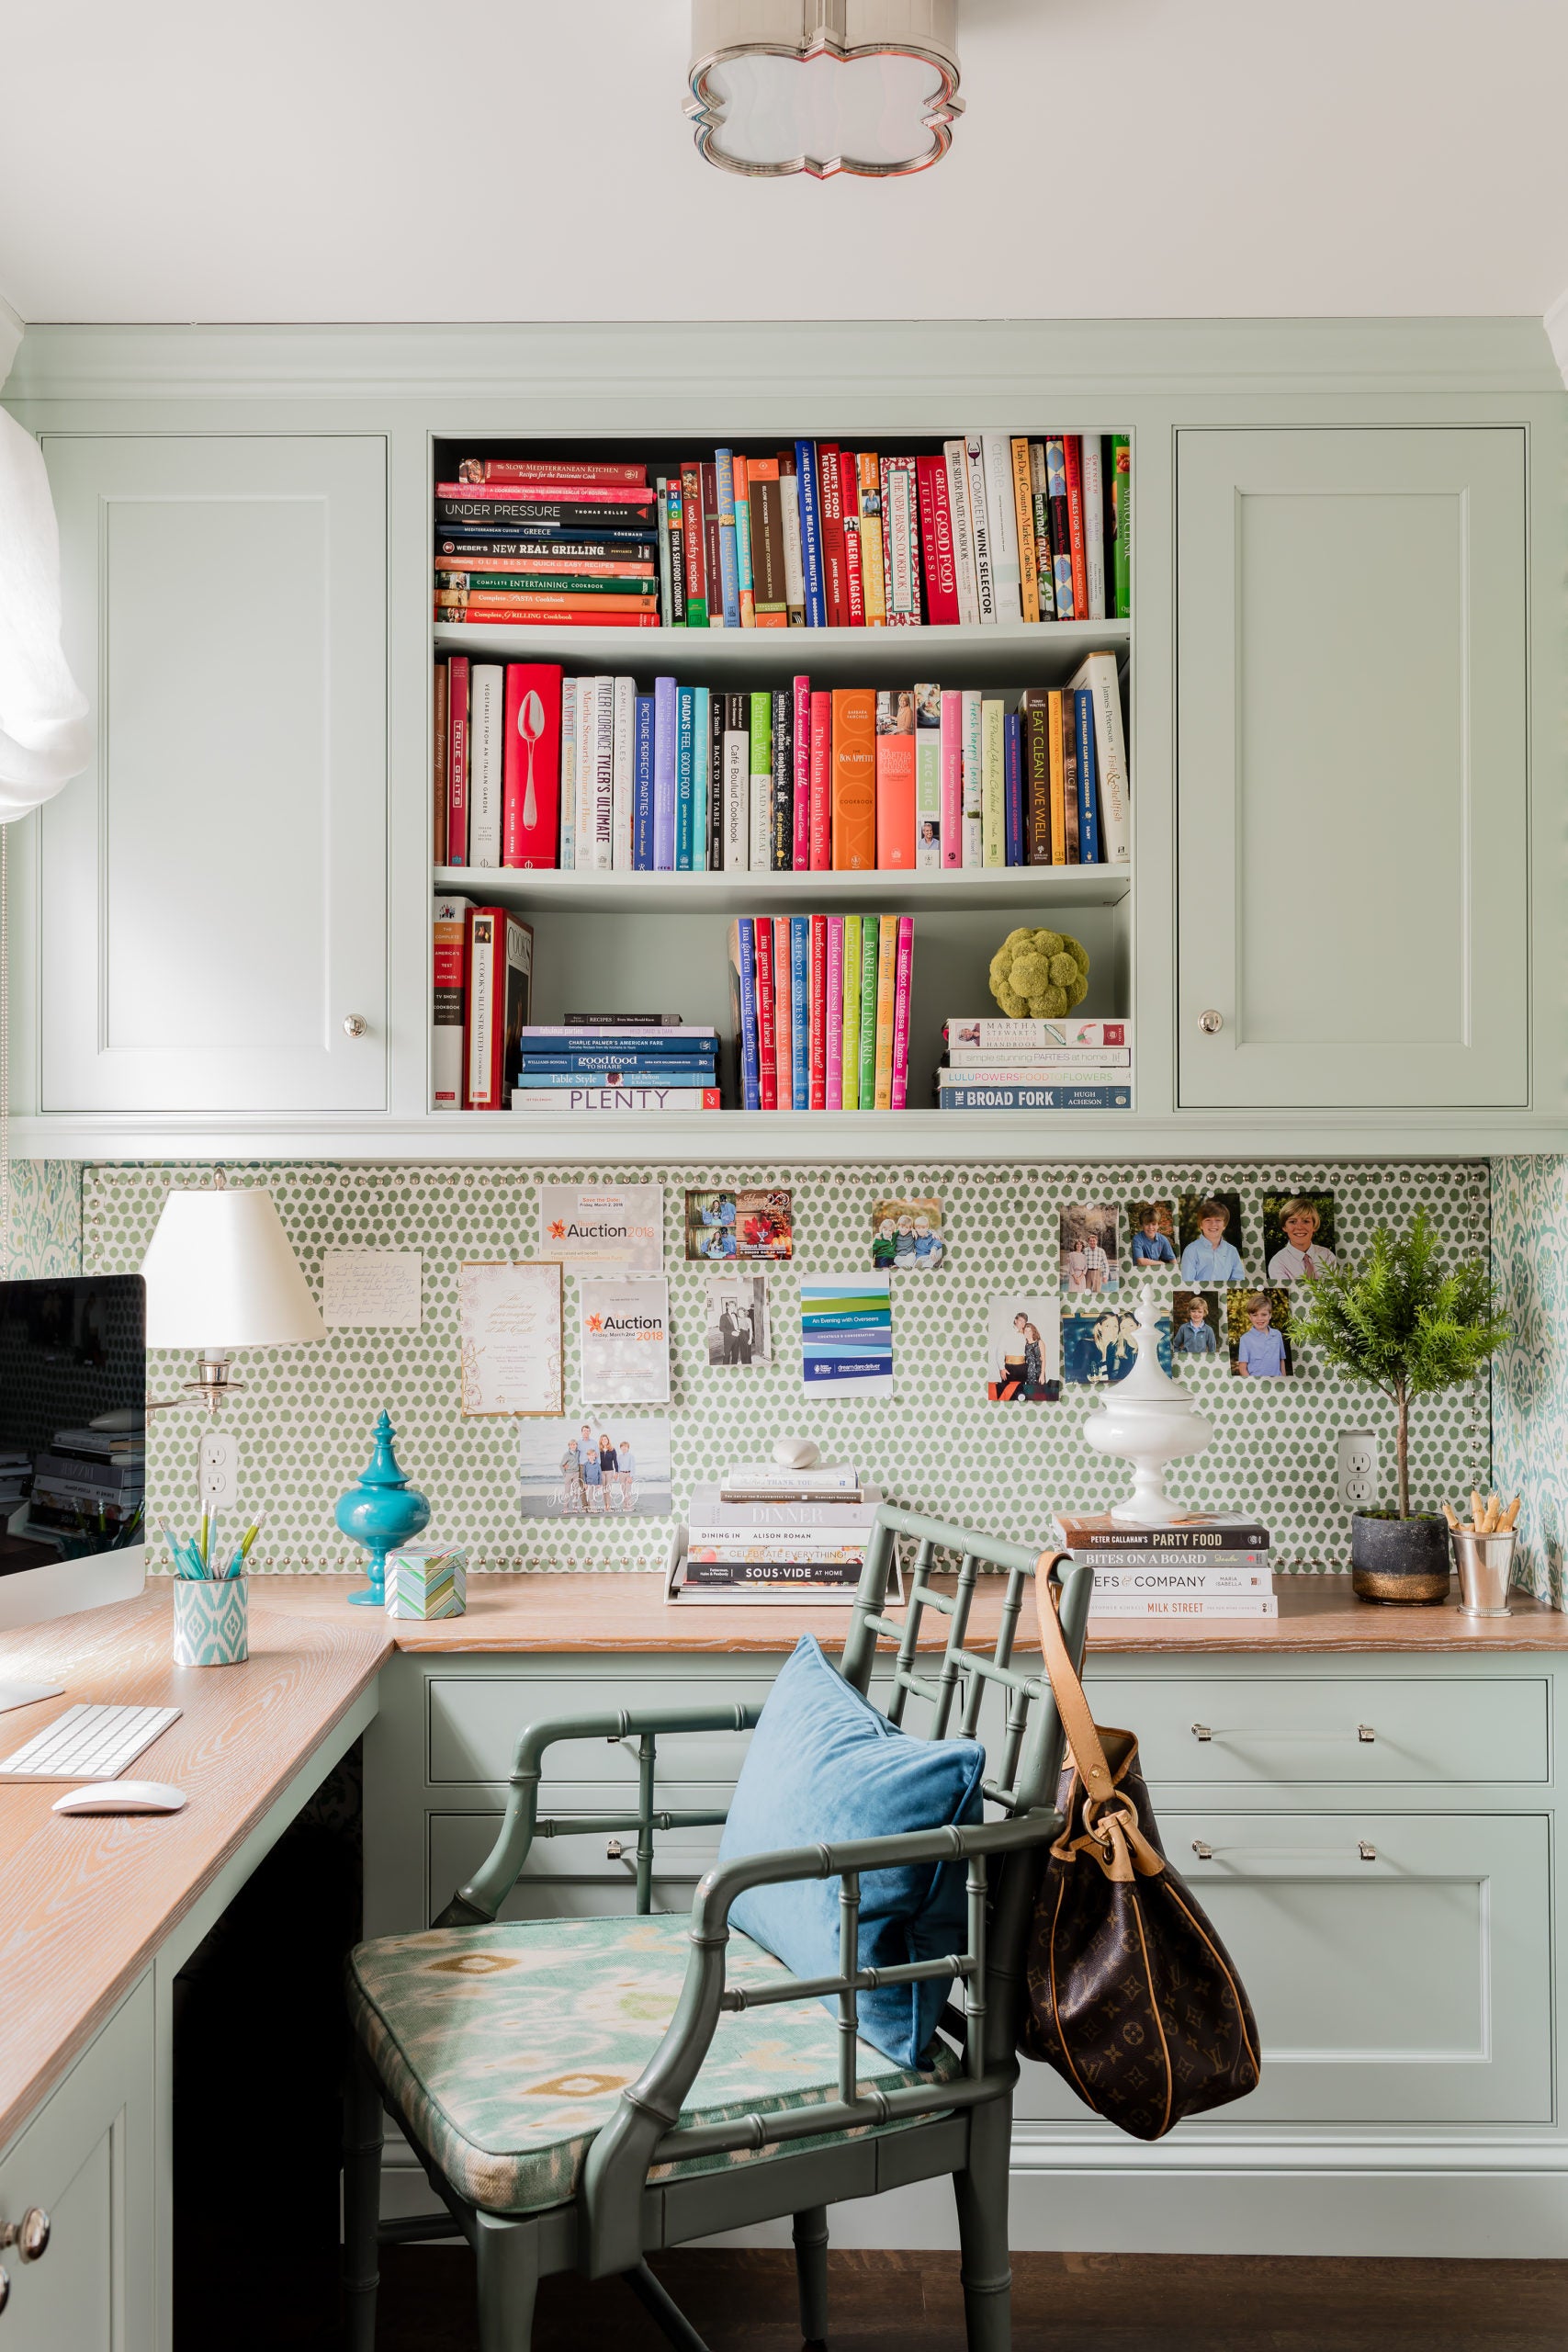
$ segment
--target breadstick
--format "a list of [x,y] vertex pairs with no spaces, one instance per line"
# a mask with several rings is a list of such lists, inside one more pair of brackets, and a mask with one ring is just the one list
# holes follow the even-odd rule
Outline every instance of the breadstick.
[[1461,1523],[1457,1512],[1452,1505],[1445,1501],[1442,1507],[1444,1515],[1450,1530],[1457,1532],[1461,1531]]
[[1515,1529],[1521,1503],[1521,1497],[1517,1494],[1502,1520],[1502,1531],[1510,1532]]
[[1479,1491],[1472,1488],[1471,1498],[1471,1522],[1469,1532],[1481,1532],[1481,1522],[1484,1515],[1484,1507]]

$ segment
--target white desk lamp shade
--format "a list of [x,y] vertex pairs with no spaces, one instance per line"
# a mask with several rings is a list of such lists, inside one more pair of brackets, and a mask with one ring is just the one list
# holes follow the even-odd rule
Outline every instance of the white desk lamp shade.
[[293,1345],[323,1340],[325,1329],[279,1221],[271,1194],[262,1187],[206,1190],[178,1189],[170,1192],[141,1269],[146,1283],[146,1340],[151,1347],[222,1351],[237,1348]]

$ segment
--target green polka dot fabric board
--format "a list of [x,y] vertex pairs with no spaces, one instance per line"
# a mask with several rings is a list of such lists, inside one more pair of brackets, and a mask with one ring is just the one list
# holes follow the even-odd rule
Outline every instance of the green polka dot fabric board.
[[[594,1168],[315,1165],[227,1170],[231,1182],[265,1182],[317,1297],[327,1248],[416,1249],[423,1258],[423,1327],[417,1330],[333,1329],[322,1344],[238,1357],[247,1393],[228,1418],[243,1448],[243,1502],[268,1512],[252,1569],[325,1571],[358,1565],[359,1555],[333,1529],[334,1501],[367,1464],[376,1413],[389,1410],[403,1469],[433,1504],[432,1534],[467,1548],[470,1570],[657,1571],[665,1565],[670,1521],[523,1521],[518,1500],[519,1428],[510,1419],[462,1419],[458,1408],[457,1290],[462,1261],[538,1257],[540,1182],[662,1182],[671,1336],[671,1442],[675,1510],[735,1462],[764,1460],[777,1436],[807,1433],[902,1503],[1021,1541],[1043,1539],[1057,1506],[1103,1507],[1129,1490],[1130,1470],[1089,1451],[1082,1431],[1096,1392],[1068,1386],[1059,1403],[991,1403],[986,1398],[987,1302],[1010,1292],[1047,1297],[1059,1288],[1061,1208],[1089,1200],[1119,1205],[1123,1300],[1134,1289],[1127,1204],[1224,1191],[1239,1195],[1246,1268],[1261,1272],[1264,1194],[1333,1193],[1338,1251],[1358,1257],[1381,1222],[1403,1227],[1424,1204],[1449,1249],[1468,1253],[1487,1245],[1488,1175],[1483,1164],[1168,1163],[818,1166],[618,1163]],[[1234,1378],[1223,1356],[1179,1366],[1216,1433],[1203,1456],[1171,1466],[1170,1489],[1186,1500],[1258,1512],[1272,1529],[1280,1569],[1345,1566],[1349,1526],[1336,1499],[1336,1433],[1348,1426],[1376,1430],[1392,1480],[1393,1408],[1347,1381],[1301,1347],[1293,1378],[1267,1384]],[[896,1398],[807,1398],[801,1381],[800,1273],[869,1271],[874,1203],[895,1196],[941,1201],[946,1253],[940,1269],[893,1274]],[[772,1364],[708,1363],[705,1266],[684,1258],[684,1191],[738,1186],[794,1189],[795,1258],[771,1270]],[[208,1169],[92,1166],[83,1182],[83,1271],[138,1269],[170,1182],[211,1181]],[[1488,1382],[1419,1402],[1414,1415],[1412,1487],[1425,1508],[1490,1484]],[[148,1511],[188,1520],[195,1493],[199,1423],[194,1411],[154,1416],[149,1437]],[[568,1266],[563,1442],[581,1394]],[[154,1354],[148,1367],[152,1392],[167,1394],[195,1368],[181,1357]],[[1152,1277],[1163,1300],[1180,1282],[1169,1265]]]

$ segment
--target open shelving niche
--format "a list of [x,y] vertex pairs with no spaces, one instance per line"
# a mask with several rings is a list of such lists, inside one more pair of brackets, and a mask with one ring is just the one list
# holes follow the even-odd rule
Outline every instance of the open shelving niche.
[[[428,1114],[436,1131],[493,1144],[504,1133],[520,1156],[629,1160],[694,1153],[726,1159],[757,1151],[963,1158],[971,1148],[1015,1144],[1022,1155],[1086,1148],[1136,1116],[1136,1051],[1133,1113],[939,1113],[931,1092],[945,1017],[994,1012],[987,976],[991,956],[1010,928],[1026,924],[1067,930],[1089,948],[1092,967],[1080,1017],[1126,1017],[1133,1004],[1134,864],[864,873],[590,872],[432,865],[433,890],[506,906],[530,922],[535,937],[533,1020],[557,1023],[569,1012],[662,1010],[720,1031],[728,1091],[734,1067],[727,931],[738,913],[898,911],[916,918],[908,1107],[903,1113],[752,1111],[615,1116],[524,1112]],[[645,692],[657,673],[692,684],[775,688],[801,672],[825,685],[935,683],[951,688],[1021,689],[1065,685],[1090,650],[1115,650],[1121,675],[1134,839],[1137,799],[1131,711],[1132,620],[963,627],[739,630],[635,629],[431,622],[431,656],[558,662],[566,674],[633,673]],[[647,460],[650,481],[715,439],[707,427],[661,450],[635,436],[535,439],[502,433],[434,442],[431,490],[468,455],[601,455]],[[943,436],[881,435],[863,428],[855,442],[891,454],[926,449]],[[1122,426],[1073,422],[1051,429],[1120,432]],[[748,429],[737,444],[764,447],[770,436]]]

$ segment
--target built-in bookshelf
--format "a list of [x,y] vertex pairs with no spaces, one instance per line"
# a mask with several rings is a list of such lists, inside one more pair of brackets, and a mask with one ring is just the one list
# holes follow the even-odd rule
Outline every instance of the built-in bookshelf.
[[[583,1010],[661,1011],[731,1034],[728,933],[736,917],[801,912],[909,914],[915,921],[907,1110],[893,1112],[725,1111],[621,1117],[513,1112],[432,1114],[456,1127],[485,1121],[556,1152],[569,1133],[590,1157],[743,1148],[808,1150],[813,1141],[842,1148],[851,1126],[868,1149],[964,1151],[965,1134],[1003,1124],[1026,1151],[1069,1146],[1086,1114],[1065,1112],[976,1115],[936,1111],[931,1083],[948,1016],[993,1012],[987,971],[1000,939],[1019,924],[1068,931],[1089,950],[1091,972],[1078,1017],[1123,1018],[1132,1011],[1134,863],[1128,862],[848,871],[604,870],[432,865],[434,892],[507,908],[534,930],[533,1020],[549,1023]],[[1013,709],[1028,689],[1066,689],[1090,652],[1111,653],[1119,673],[1131,806],[1136,806],[1131,721],[1134,622],[1130,615],[1082,620],[997,620],[897,626],[728,628],[575,626],[560,620],[457,619],[432,606],[431,665],[460,653],[475,662],[558,663],[567,676],[630,675],[645,695],[660,676],[724,693],[784,691],[802,673],[818,688],[898,689],[924,681],[998,696]],[[577,442],[475,435],[433,444],[432,492],[469,456],[626,460],[645,465],[649,482],[676,469],[686,449],[712,445],[711,426],[682,445],[600,436]],[[854,441],[908,458],[941,447],[942,436],[878,438],[861,427]],[[738,449],[767,448],[770,436],[749,430],[733,437]]]

